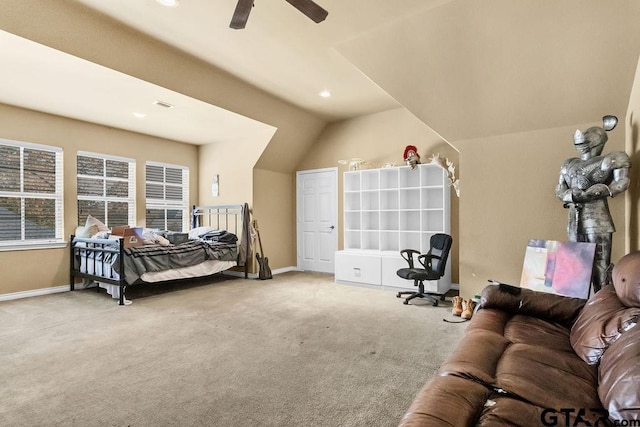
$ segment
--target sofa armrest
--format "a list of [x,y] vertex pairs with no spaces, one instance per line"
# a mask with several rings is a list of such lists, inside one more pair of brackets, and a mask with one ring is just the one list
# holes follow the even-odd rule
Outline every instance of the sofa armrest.
[[511,286],[508,288],[501,285],[489,285],[483,289],[481,295],[480,308],[492,308],[502,310],[511,314],[520,314],[532,316],[553,321],[570,327],[576,319],[587,300],[578,298],[568,297],[556,294],[534,291],[529,289]]
[[480,416],[484,404],[491,393],[489,389],[478,383],[470,380],[453,376],[434,376],[425,385],[418,394],[400,422],[399,427],[409,427],[432,426],[452,427],[474,425]]

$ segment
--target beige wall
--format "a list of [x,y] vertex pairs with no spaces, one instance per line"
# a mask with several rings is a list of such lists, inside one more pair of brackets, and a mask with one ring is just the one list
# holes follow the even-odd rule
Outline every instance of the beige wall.
[[625,216],[627,227],[627,236],[625,250],[627,252],[640,249],[640,66],[636,70],[636,74],[633,88],[630,95],[628,109],[624,122],[619,124],[619,126],[624,126],[626,131],[625,150],[630,156],[632,167],[630,171],[630,186],[625,196],[626,205]]
[[[297,265],[295,223],[295,174],[275,172],[256,168],[253,172],[253,182],[254,188],[252,216],[257,220],[265,256],[269,258],[269,265],[272,270],[289,267]],[[256,240],[254,249],[260,250]]]
[[[64,236],[72,235],[77,225],[76,154],[78,150],[132,158],[136,160],[136,210],[137,225],[143,226],[145,222],[144,199],[145,161],[165,162],[189,167],[191,179],[189,191],[191,204],[196,204],[198,193],[198,151],[196,146],[91,124],[0,104],[0,138],[63,147],[64,177]],[[3,278],[0,282],[0,294],[17,292],[65,285],[69,285],[69,248],[48,249],[13,251],[0,251],[0,268]]]
[[[320,136],[316,144],[312,147],[298,166],[296,170],[307,170],[339,166],[338,198],[339,236],[343,235],[343,190],[342,173],[349,168],[345,165],[339,165],[338,161],[359,158],[365,159],[370,167],[380,167],[389,161],[399,165],[403,164],[403,152],[406,145],[416,145],[423,162],[427,162],[429,157],[436,153],[451,160],[458,165],[458,153],[437,134],[402,107],[392,110],[363,116],[353,119],[336,122],[329,125]],[[451,225],[454,244],[452,251],[452,280],[457,282],[458,245],[458,199],[452,189],[451,198]],[[341,236],[338,247],[342,248],[343,240]]]
[[[460,223],[460,275],[461,293],[465,298],[474,295],[487,285],[487,279],[493,279],[519,285],[526,245],[529,239],[566,240],[567,211],[562,207],[562,202],[555,198],[555,187],[558,181],[560,167],[565,159],[576,156],[572,143],[572,136],[576,128],[583,129],[599,123],[585,123],[572,126],[456,142],[456,146],[460,149],[461,176]],[[614,235],[613,263],[624,254],[625,227],[624,214],[624,197],[617,197],[609,202],[617,231]],[[616,128],[610,135],[604,152],[624,150],[624,128]]]

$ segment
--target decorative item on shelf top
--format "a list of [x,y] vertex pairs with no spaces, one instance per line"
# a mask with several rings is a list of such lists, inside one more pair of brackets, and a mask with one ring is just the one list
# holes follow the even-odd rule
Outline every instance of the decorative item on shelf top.
[[438,153],[431,155],[429,161],[433,164],[437,164],[447,170],[448,175],[449,185],[453,187],[456,193],[456,197],[460,197],[459,179],[456,179],[455,174],[455,166],[452,161],[447,158],[441,158]]
[[368,167],[367,163],[364,159],[358,158],[353,158],[350,160],[338,160],[338,163],[344,165],[349,165],[349,169],[350,171],[354,171],[362,169],[367,169]]
[[413,169],[415,169],[417,164],[420,164],[420,157],[415,146],[409,145],[404,148],[403,158],[406,163]]

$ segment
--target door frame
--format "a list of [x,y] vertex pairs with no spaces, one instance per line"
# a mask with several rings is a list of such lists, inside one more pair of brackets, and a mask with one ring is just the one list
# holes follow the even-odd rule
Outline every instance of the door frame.
[[[296,171],[296,253],[296,262],[298,270],[302,270],[301,265],[301,249],[302,233],[298,226],[298,220],[300,216],[302,207],[300,201],[300,176],[306,174],[330,172],[333,172],[335,185],[334,188],[335,215],[334,244],[334,253],[338,251],[339,241],[338,235],[339,231],[339,206],[338,191],[339,187],[338,182],[339,177],[338,172],[338,167],[331,167],[327,168],[323,168],[299,171]],[[334,268],[335,266],[335,257],[334,259]]]

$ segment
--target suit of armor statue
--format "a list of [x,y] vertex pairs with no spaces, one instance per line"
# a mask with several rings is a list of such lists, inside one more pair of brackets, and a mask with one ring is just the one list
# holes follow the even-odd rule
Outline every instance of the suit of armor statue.
[[618,120],[613,116],[604,116],[604,127],[592,127],[582,132],[577,130],[574,136],[574,146],[580,157],[567,159],[561,168],[559,182],[556,188],[556,197],[564,202],[564,207],[570,209],[567,228],[568,240],[574,242],[590,242],[596,244],[596,253],[594,262],[593,281],[594,292],[599,291],[603,285],[608,284],[611,265],[611,254],[612,234],[616,231],[610,214],[607,199],[625,191],[629,185],[628,171],[630,166],[629,156],[623,152],[613,152],[603,156],[601,153],[608,138],[606,131],[613,130]]

